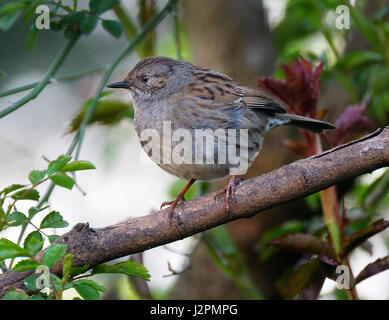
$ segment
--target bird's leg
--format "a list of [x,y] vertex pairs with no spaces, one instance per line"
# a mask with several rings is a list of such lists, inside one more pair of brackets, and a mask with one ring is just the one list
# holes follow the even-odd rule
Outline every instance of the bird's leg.
[[230,175],[232,176],[229,176],[227,184],[225,188],[214,196],[215,201],[219,196],[224,195],[225,195],[225,212],[228,213],[230,212],[231,206],[235,201],[235,186],[239,184],[239,183],[243,180],[235,175]]
[[162,209],[165,206],[170,205],[169,216],[171,219],[174,209],[179,202],[180,202],[182,205],[185,200],[184,196],[187,191],[192,185],[196,180],[197,179],[191,179],[188,183],[183,189],[177,196],[175,200],[171,201],[164,202],[162,203],[160,208]]

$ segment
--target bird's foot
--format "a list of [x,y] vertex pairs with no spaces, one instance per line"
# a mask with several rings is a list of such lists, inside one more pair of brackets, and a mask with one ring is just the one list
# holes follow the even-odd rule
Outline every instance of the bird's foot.
[[226,187],[215,195],[214,200],[215,200],[222,195],[226,196],[225,197],[225,210],[226,214],[230,213],[232,204],[236,202],[235,197],[235,186],[239,184],[243,179],[234,175],[231,175],[228,179],[228,181]]
[[189,182],[185,187],[177,196],[175,200],[171,201],[167,201],[162,203],[160,207],[161,210],[164,206],[170,205],[169,214],[169,219],[171,219],[173,215],[174,210],[178,203],[180,203],[181,207],[182,205],[185,201],[184,195],[190,187],[190,186],[197,180],[193,179],[189,181]]

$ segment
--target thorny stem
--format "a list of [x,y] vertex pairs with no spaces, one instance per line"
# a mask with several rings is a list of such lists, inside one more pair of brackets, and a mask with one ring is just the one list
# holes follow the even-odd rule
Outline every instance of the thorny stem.
[[33,90],[22,98],[17,101],[1,111],[0,112],[0,119],[22,107],[24,105],[37,97],[50,81],[62,63],[73,47],[79,37],[79,34],[68,41],[59,53],[50,66],[43,79],[35,86]]
[[[49,84],[54,84],[58,82],[72,80],[88,74],[97,72],[102,70],[106,68],[105,66],[103,67],[99,67],[91,70],[79,72],[56,78],[51,78],[48,83]],[[15,94],[27,90],[35,88],[39,83],[40,82],[35,82],[33,83],[32,83],[15,88],[1,92],[0,94],[0,98]]]

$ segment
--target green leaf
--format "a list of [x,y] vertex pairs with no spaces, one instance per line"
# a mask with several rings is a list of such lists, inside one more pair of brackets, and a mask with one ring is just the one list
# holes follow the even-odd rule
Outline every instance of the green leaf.
[[112,8],[117,4],[119,3],[119,0],[90,0],[89,3],[89,7],[91,11],[97,14],[100,14],[111,9]]
[[86,271],[90,269],[90,265],[88,263],[87,265],[80,267],[72,267],[71,274],[74,277],[81,274],[85,273]]
[[103,28],[113,36],[116,38],[120,38],[120,37],[122,33],[122,27],[121,23],[115,20],[103,20],[102,23]]
[[28,3],[27,3],[24,1],[19,1],[17,2],[13,2],[4,4],[0,9],[0,15],[3,15],[17,11],[21,11],[25,8],[28,7]]
[[73,258],[74,258],[73,254],[66,254],[63,260],[63,269],[62,273],[63,277],[62,280],[63,282],[67,282],[68,278],[71,273],[72,269]]
[[22,12],[14,11],[16,12],[9,13],[4,15],[0,17],[0,30],[5,31],[6,31],[16,22],[19,17],[21,13]]
[[89,34],[93,31],[96,26],[98,22],[98,20],[96,17],[89,15],[88,15],[81,21],[80,26],[81,33],[89,35],[87,34]]
[[52,211],[43,219],[40,225],[40,229],[51,228],[61,228],[66,227],[69,225],[68,222],[64,221],[62,216],[61,216],[59,212],[55,211]]
[[149,274],[147,269],[141,264],[134,261],[123,261],[125,262],[120,262],[113,265],[103,264],[98,265],[92,269],[92,274],[111,273],[120,273],[125,274],[130,276],[134,276],[142,278],[146,280],[150,280],[150,274]]
[[14,212],[7,217],[7,222],[12,226],[16,226],[23,225],[28,223],[28,219],[23,213],[19,212]]
[[42,248],[44,243],[44,239],[39,231],[32,231],[26,238],[23,245],[24,249],[25,249],[33,256],[39,252]]
[[65,253],[67,249],[66,245],[57,244],[53,244],[47,248],[43,256],[42,262],[48,267],[51,268],[62,258]]
[[39,262],[33,259],[26,259],[18,262],[13,269],[16,272],[22,272],[26,271],[35,270],[40,264]]
[[[99,101],[96,109],[88,125],[98,122],[99,124],[106,125],[116,123],[125,118],[129,118],[133,119],[134,113],[132,109],[130,109],[129,104],[119,100],[102,100]],[[90,99],[82,105],[81,110],[77,115],[72,121],[67,132],[70,133],[76,131],[79,127],[93,99]],[[102,96],[105,96],[113,91],[108,92],[104,92]]]
[[68,172],[85,170],[96,169],[96,168],[91,162],[83,160],[77,160],[79,161],[74,161],[65,165],[66,166],[62,167],[60,171],[63,172]]
[[52,182],[57,185],[68,189],[71,190],[73,187],[75,183],[75,181],[70,177],[63,173],[57,173],[49,177]]
[[0,260],[3,260],[8,258],[23,257],[30,257],[31,255],[28,251],[22,248],[18,245],[7,239],[1,237],[0,242]]
[[61,19],[61,24],[65,26],[68,26],[73,24],[80,23],[84,18],[86,14],[86,11],[73,11],[75,12],[71,12]]
[[382,60],[382,56],[376,52],[366,51],[354,51],[347,54],[338,61],[336,67],[346,72],[363,68],[370,65],[381,62]]
[[36,274],[31,274],[31,275],[23,279],[25,280],[23,281],[26,288],[31,291],[35,291],[37,290],[36,286],[36,282],[37,278]]
[[40,196],[38,191],[34,189],[24,189],[14,193],[11,197],[12,199],[23,200],[31,200],[38,201]]
[[5,75],[5,73],[1,71],[0,72],[0,77],[6,76]]
[[27,40],[27,46],[28,50],[32,51],[35,45],[36,39],[39,32],[39,30],[33,24],[33,26],[28,33]]
[[37,213],[42,211],[48,208],[48,206],[42,208],[36,207],[30,207],[28,211],[28,215],[30,219],[36,215]]
[[28,177],[30,182],[34,185],[40,182],[46,175],[46,170],[32,170],[29,174],[29,176]]
[[29,297],[23,290],[11,288],[5,295],[2,299],[3,300],[28,300],[29,298]]
[[49,235],[48,237],[49,241],[51,244],[55,242],[59,237],[58,235]]
[[19,184],[14,184],[12,185],[11,185],[7,187],[0,191],[0,196],[3,192],[5,196],[6,195],[14,191],[25,187],[25,185]]
[[102,286],[91,280],[83,279],[82,280],[78,280],[73,282],[73,286],[76,291],[80,294],[80,296],[86,300],[96,300],[100,299],[100,295],[99,292],[105,292],[106,289]]
[[49,166],[48,164],[47,174],[50,176],[61,169],[64,166],[70,161],[72,157],[68,155],[61,155],[55,160],[50,162]]

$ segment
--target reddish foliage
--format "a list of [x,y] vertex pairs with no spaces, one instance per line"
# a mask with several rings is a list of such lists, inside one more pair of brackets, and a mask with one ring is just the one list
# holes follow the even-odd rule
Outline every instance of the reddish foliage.
[[269,77],[260,77],[258,86],[276,96],[286,103],[289,107],[288,112],[303,116],[307,116],[315,119],[317,115],[317,102],[320,90],[320,78],[323,64],[322,63],[315,68],[305,58],[300,57],[298,61],[293,61],[290,67],[284,63],[282,66],[287,80],[284,81]]
[[336,121],[336,129],[330,132],[325,135],[327,142],[333,147],[348,141],[352,140],[360,135],[364,133],[374,125],[369,118],[363,115],[368,103],[361,103],[360,105],[350,106],[343,111],[340,115]]

